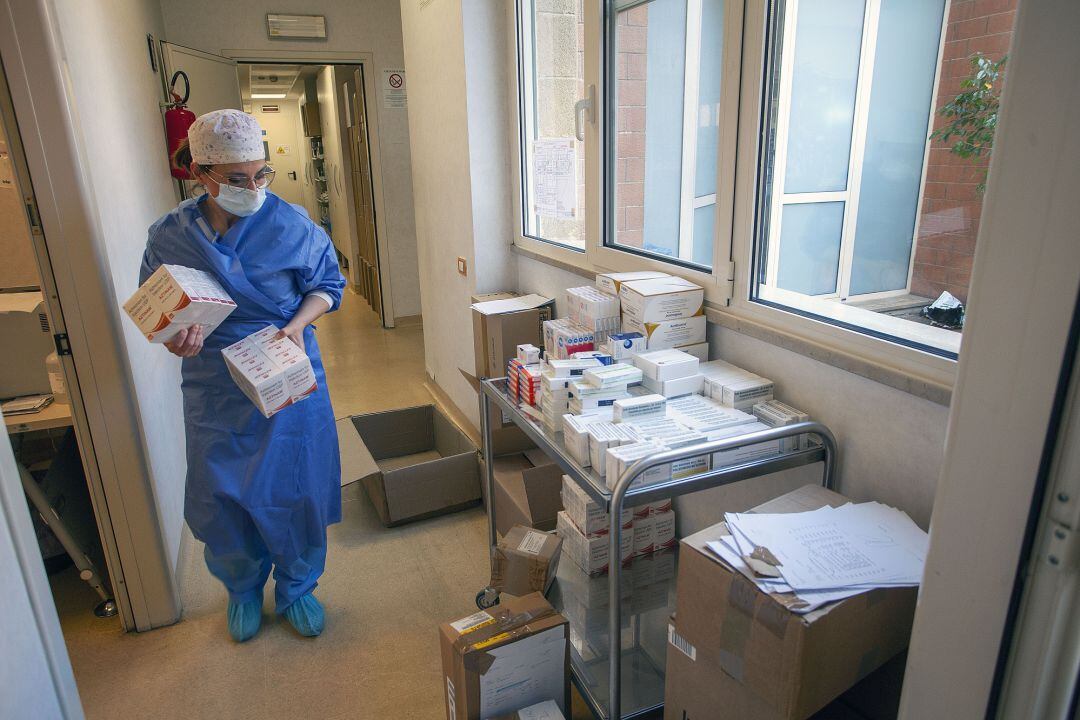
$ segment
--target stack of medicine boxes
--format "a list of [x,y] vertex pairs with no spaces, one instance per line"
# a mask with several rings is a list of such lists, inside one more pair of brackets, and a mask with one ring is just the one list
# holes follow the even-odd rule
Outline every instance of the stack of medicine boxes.
[[704,314],[704,289],[679,277],[662,276],[622,282],[619,291],[622,313],[622,332],[638,332],[643,336],[646,350],[658,350],[679,348],[704,361],[708,359],[708,345],[706,339],[706,320]]
[[570,320],[591,331],[593,335],[593,340],[595,348],[601,348],[611,334],[618,332],[621,321],[619,296],[604,292],[593,286],[585,286],[567,289],[567,307]]
[[576,353],[584,351],[591,351],[595,349],[595,339],[593,330],[584,326],[569,318],[560,318],[543,322],[543,329],[545,352],[548,359],[569,359]]
[[540,349],[530,344],[517,345],[516,356],[508,361],[507,372],[507,385],[508,393],[523,403],[536,406],[540,397],[541,380]]
[[540,378],[540,405],[545,429],[553,433],[562,430],[562,418],[569,412],[570,396],[570,383],[581,378],[585,370],[603,366],[598,359],[568,359],[549,359],[542,367]]

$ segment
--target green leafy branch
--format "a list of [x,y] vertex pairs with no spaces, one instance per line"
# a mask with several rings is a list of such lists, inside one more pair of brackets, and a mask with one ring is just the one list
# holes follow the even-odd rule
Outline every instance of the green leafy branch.
[[[962,92],[938,111],[939,116],[951,119],[949,123],[931,134],[931,138],[952,144],[949,151],[963,159],[989,157],[992,149],[995,130],[998,122],[1000,87],[1003,80],[1007,55],[995,61],[977,52],[971,59],[972,73],[961,81]],[[985,190],[985,176],[977,188],[980,193]]]

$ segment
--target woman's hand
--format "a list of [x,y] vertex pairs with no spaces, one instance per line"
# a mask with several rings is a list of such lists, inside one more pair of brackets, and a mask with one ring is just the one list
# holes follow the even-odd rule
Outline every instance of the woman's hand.
[[164,343],[164,346],[175,355],[182,358],[187,358],[194,357],[200,353],[203,347],[204,336],[202,325],[194,325],[188,328],[183,329],[170,340]]
[[291,340],[302,350],[306,352],[305,344],[303,335],[305,326],[296,326],[291,323],[289,323],[276,334],[275,339],[279,340],[287,337]]

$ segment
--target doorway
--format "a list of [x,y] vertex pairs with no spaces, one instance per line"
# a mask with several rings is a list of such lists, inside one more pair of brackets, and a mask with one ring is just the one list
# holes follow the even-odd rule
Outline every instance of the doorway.
[[383,308],[375,217],[363,65],[334,65],[259,63],[236,65],[243,109],[257,117],[264,131],[267,159],[279,174],[273,190],[285,200],[304,207],[311,218],[325,229],[334,243],[343,273],[368,306],[382,318]]
[[[245,62],[161,41],[162,80],[167,84],[176,71],[183,70],[191,80],[188,107],[197,115],[219,108],[232,107],[254,114],[263,128],[267,161],[278,171],[271,191],[301,208],[328,233],[337,251],[339,262],[350,286],[378,316],[384,328],[395,325],[384,250],[380,255],[377,209],[378,181],[373,169],[377,162],[377,127],[369,122],[367,97],[372,90],[366,73],[367,61],[359,56],[355,62],[279,61],[261,59]],[[178,184],[181,198],[197,191],[188,180]],[[167,99],[170,88],[163,88]]]
[[0,334],[11,351],[0,360],[0,408],[42,560],[48,575],[55,605],[80,622],[105,624],[118,631],[128,620],[128,597],[115,598],[113,588],[124,589],[112,527],[106,512],[81,391],[71,356],[64,317],[25,156],[5,75],[0,71],[0,252],[6,260],[0,268]]

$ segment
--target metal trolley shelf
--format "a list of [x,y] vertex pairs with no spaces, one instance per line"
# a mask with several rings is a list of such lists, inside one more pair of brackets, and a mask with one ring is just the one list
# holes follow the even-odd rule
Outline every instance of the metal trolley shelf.
[[[635,560],[628,569],[611,562],[609,575],[590,579],[572,563],[560,563],[557,580],[549,599],[570,621],[572,679],[597,718],[635,718],[662,707],[668,619],[673,611],[676,552],[652,557]],[[620,557],[621,530],[619,519],[622,508],[691,493],[816,462],[824,462],[823,486],[833,488],[837,459],[837,444],[830,430],[818,422],[805,422],[657,453],[639,460],[625,471],[611,490],[593,471],[578,464],[566,450],[561,433],[549,434],[534,416],[506,393],[506,377],[481,381],[481,423],[488,503],[489,542],[493,549],[497,541],[494,501],[495,493],[491,428],[488,421],[493,403],[562,468],[567,476],[607,509],[611,522],[609,530],[609,557]],[[805,449],[714,469],[694,476],[630,488],[634,480],[650,469],[671,462],[802,434],[814,435],[820,443]],[[624,601],[630,612],[623,615]],[[636,575],[645,576],[640,584]]]

